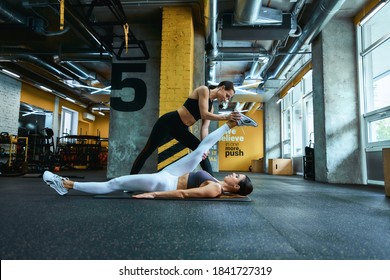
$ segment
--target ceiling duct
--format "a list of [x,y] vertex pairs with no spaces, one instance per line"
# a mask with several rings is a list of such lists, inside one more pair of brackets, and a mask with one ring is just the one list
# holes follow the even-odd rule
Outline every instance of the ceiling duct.
[[[221,22],[221,40],[241,41],[260,40],[285,40],[290,34],[294,34],[297,26],[296,21],[296,17],[291,14],[268,8],[262,7],[261,1],[243,0],[236,0],[234,13],[230,14],[223,14]],[[218,48],[217,23],[218,16],[217,11],[217,0],[210,0],[210,10],[206,49],[207,53],[207,65],[209,72],[209,77],[205,78],[212,81],[215,76],[215,68],[213,64],[217,60],[230,61],[254,61],[250,72],[252,77],[255,72],[257,77],[261,76],[259,70],[263,72],[269,62],[269,55],[266,51],[253,48],[242,48],[236,50],[228,48]]]
[[243,0],[235,0],[234,21],[234,25],[265,25],[276,24],[280,25],[283,21],[283,15],[282,11],[266,7],[262,7],[261,1]]
[[339,11],[345,0],[321,0],[319,2],[314,10],[310,19],[304,28],[303,28],[301,36],[296,39],[291,46],[287,52],[288,54],[283,57],[276,68],[272,73],[268,75],[267,79],[271,79],[278,78],[282,72],[291,67],[294,57],[300,57],[295,55],[297,52],[304,51],[311,42],[322,30],[335,14]]
[[284,39],[291,33],[295,33],[295,30],[291,30],[295,25],[295,16],[294,18],[288,13],[282,13],[282,11],[265,7],[262,7],[261,1],[243,0],[235,0],[235,9],[233,14],[224,14],[222,20],[222,31],[221,36],[222,40],[279,40]]
[[287,13],[282,14],[282,19],[281,24],[273,25],[236,25],[234,21],[234,14],[224,14],[222,20],[222,29],[221,36],[222,40],[281,40],[286,38],[289,34],[291,32],[292,20],[291,14]]
[[246,25],[250,25],[254,24],[257,20],[259,15],[262,4],[262,1],[244,0],[236,0],[235,3],[234,22],[238,24]]

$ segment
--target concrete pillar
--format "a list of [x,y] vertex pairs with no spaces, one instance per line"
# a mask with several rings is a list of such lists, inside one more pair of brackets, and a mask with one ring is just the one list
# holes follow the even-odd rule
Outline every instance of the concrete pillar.
[[[132,24],[130,28],[135,35],[137,39],[145,41],[146,46],[150,55],[150,59],[138,60],[113,60],[111,103],[109,137],[109,150],[107,172],[107,177],[111,178],[123,175],[128,175],[135,159],[138,155],[145,145],[150,134],[151,130],[159,115],[160,60],[161,38],[161,26],[143,24],[143,25]],[[157,152],[146,161],[141,173],[148,173],[156,171],[157,161]],[[129,49],[127,56],[141,56],[142,54],[139,49]],[[119,34],[123,34],[123,29],[119,29],[115,31]]]
[[362,180],[360,150],[359,101],[357,83],[357,73],[355,33],[352,20],[347,18],[336,18],[329,22],[323,31],[312,43],[313,83],[314,126],[315,138],[315,176],[316,181],[332,183],[361,184]]
[[281,156],[281,113],[280,104],[277,104],[278,96],[273,96],[264,106],[264,134],[263,132],[264,138],[264,160],[266,168],[265,173],[268,169],[268,159],[275,158],[280,158]]

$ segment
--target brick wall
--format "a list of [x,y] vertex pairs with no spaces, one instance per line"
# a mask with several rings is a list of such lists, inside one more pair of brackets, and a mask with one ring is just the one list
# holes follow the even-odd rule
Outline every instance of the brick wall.
[[189,94],[193,89],[193,62],[194,40],[194,31],[192,17],[192,10],[188,7],[165,7],[163,11],[162,38],[161,50],[160,95],[160,116],[170,111],[175,110],[182,105]]
[[[165,7],[163,10],[161,52],[160,83],[160,116],[168,112],[177,110],[184,102],[193,89],[194,49],[194,30],[191,7]],[[188,149],[181,145],[177,144],[177,140],[172,140],[158,148],[159,156],[158,170],[175,161],[188,153]]]
[[20,103],[21,89],[21,82],[15,80],[3,74],[0,74],[0,132],[7,132],[10,134],[17,135],[18,131],[18,124]]

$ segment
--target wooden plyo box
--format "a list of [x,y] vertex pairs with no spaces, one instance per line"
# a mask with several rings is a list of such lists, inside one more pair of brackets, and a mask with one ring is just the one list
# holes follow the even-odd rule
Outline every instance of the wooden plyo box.
[[277,158],[279,159],[269,159],[268,162],[268,172],[269,174],[278,175],[293,175],[292,162],[292,160],[290,159],[281,159]]
[[385,148],[382,150],[383,162],[384,173],[385,191],[385,195],[390,197],[390,148]]
[[251,163],[251,171],[254,173],[262,173],[264,172],[263,163],[263,159],[258,159],[260,160],[252,160]]

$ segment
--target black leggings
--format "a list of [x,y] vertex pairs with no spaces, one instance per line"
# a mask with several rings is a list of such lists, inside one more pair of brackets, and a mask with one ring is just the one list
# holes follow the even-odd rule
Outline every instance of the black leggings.
[[[134,161],[130,174],[138,174],[142,168],[146,161],[157,148],[164,143],[165,140],[170,136],[175,139],[180,143],[188,148],[192,150],[196,149],[200,143],[200,140],[196,137],[189,131],[187,126],[182,122],[179,115],[177,111],[169,112],[160,117],[157,121],[154,126],[147,142],[145,146],[141,152]],[[213,173],[210,162],[208,158],[201,161],[200,166],[201,164],[202,169],[213,175]]]

